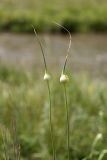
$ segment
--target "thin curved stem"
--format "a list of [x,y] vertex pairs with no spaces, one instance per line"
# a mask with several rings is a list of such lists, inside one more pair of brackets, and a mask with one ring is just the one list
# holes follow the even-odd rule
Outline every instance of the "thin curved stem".
[[67,51],[67,55],[66,55],[63,67],[62,72],[62,74],[65,70],[68,58],[70,52],[71,44],[71,39],[72,39],[70,31],[60,24],[55,22],[53,22],[53,23],[62,28],[66,31],[68,32],[69,36],[69,43]]
[[[64,91],[65,104],[66,116],[66,129],[67,143],[67,148],[68,156],[68,160],[70,160],[70,140],[69,125],[69,110],[67,102],[67,98],[66,87],[66,83],[63,83]],[[69,43],[66,56],[65,59],[62,69],[62,73],[61,74],[63,75],[65,71],[68,58],[70,52],[71,42],[71,35],[69,31],[63,26],[58,23],[54,22],[55,24],[62,28],[66,31],[68,32],[69,36]]]
[[[51,96],[51,92],[50,87],[49,80],[46,80],[48,89],[49,99],[49,104],[50,102],[49,107],[49,121],[50,125],[49,123],[50,131],[51,141],[53,156],[53,160],[56,160],[56,153],[54,139],[53,133],[52,118],[52,109]],[[44,62],[45,69],[45,73],[47,73],[47,67],[46,60],[43,48],[40,40],[39,39],[39,38],[35,29],[33,25],[32,26],[34,30],[34,32],[36,36],[38,42],[40,46],[43,58]]]
[[45,56],[43,48],[41,42],[35,29],[33,25],[32,26],[37,39],[39,45],[41,49],[44,62],[45,70],[47,73],[47,66]]
[[50,133],[52,146],[53,158],[53,160],[56,160],[56,153],[55,148],[54,137],[53,132],[52,119],[52,108],[51,97],[51,93],[49,81],[47,81],[48,92],[49,96],[49,103],[50,101],[49,110],[49,117],[50,129]]
[[66,85],[67,84],[63,84],[64,90],[65,106],[66,114],[66,128],[67,126],[66,131],[67,141],[67,145],[68,157],[68,160],[70,160],[70,135],[69,122],[69,111],[67,99]]

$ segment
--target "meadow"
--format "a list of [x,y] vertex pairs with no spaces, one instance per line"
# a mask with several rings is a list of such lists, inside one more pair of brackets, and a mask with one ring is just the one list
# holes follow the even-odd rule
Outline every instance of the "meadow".
[[[46,0],[42,1],[28,0],[0,0],[0,31],[9,33],[1,34],[0,41],[0,123],[0,160],[45,160],[50,159],[59,160],[64,160],[68,159],[66,139],[67,134],[66,129],[67,125],[66,122],[65,99],[62,85],[59,81],[60,77],[59,69],[65,56],[66,49],[65,41],[67,40],[64,35],[56,37],[52,36],[48,36],[48,32],[64,32],[63,27],[57,26],[51,22],[55,21],[63,25],[71,32],[102,32],[107,33],[107,4],[106,0],[65,0],[53,1]],[[70,160],[107,160],[107,114],[106,110],[107,104],[107,89],[106,54],[106,35],[101,37],[93,36],[90,38],[88,34],[85,38],[80,36],[79,40],[74,39],[75,42],[72,46],[72,56],[69,57],[70,64],[67,73],[70,79],[66,86],[67,88],[67,102],[69,110],[69,140],[70,144],[69,148],[70,156]],[[43,67],[41,55],[35,40],[31,35],[25,35],[25,37],[20,37],[24,33],[33,33],[32,23],[36,28],[37,32],[44,32],[48,47],[46,54],[46,59],[49,64],[52,76],[50,83],[52,102],[52,122],[55,146],[57,159],[54,159],[52,155],[53,151],[51,142],[50,127],[50,113],[49,111],[50,107],[48,91],[46,83],[43,79],[42,70]],[[10,33],[10,32],[21,33],[20,35]]]
[[[38,159],[43,160],[48,159],[52,159],[52,153],[50,140],[49,125],[49,101],[47,88],[45,83],[40,75],[33,71],[32,72],[19,70],[14,68],[4,66],[0,66],[0,128],[2,131],[0,134],[0,160],[5,159],[3,158],[4,152],[4,146],[11,160],[13,155],[13,149],[12,145],[14,139],[12,133],[12,121],[14,118],[16,125],[16,130],[17,141],[20,145],[21,149],[20,153],[21,155],[21,160],[31,160]],[[107,114],[106,110],[107,104],[107,88],[106,81],[102,83],[96,79],[94,80],[87,76],[81,74],[75,75],[73,73],[69,73],[70,80],[67,87],[68,104],[70,113],[70,158],[74,160],[81,160],[85,157],[89,155],[92,149],[94,141],[98,135],[101,135],[101,140],[100,138],[94,147],[93,154],[91,160],[97,160],[100,154],[103,150],[107,148]],[[54,131],[55,145],[56,147],[57,159],[61,160],[65,160],[67,155],[66,154],[65,118],[65,113],[63,93],[61,84],[59,82],[59,76],[55,76],[51,82],[52,100],[52,112]],[[2,132],[4,136],[4,141],[3,143]],[[107,159],[106,154],[103,159]]]
[[73,32],[107,32],[107,1],[105,0],[89,0],[91,1],[85,0],[62,0],[56,1],[58,0],[54,0],[51,2],[50,0],[46,0],[42,1],[42,0],[37,1],[33,0],[20,0],[16,1],[10,0],[1,0],[0,3],[0,31],[22,32],[32,32],[32,30],[31,23],[35,26],[38,31],[43,32],[61,32],[62,30],[54,25],[51,21],[56,21],[58,22]]

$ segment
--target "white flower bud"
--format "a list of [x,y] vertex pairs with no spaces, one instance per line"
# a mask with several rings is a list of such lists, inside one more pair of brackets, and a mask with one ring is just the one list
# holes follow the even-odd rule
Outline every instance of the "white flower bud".
[[45,81],[49,81],[51,77],[48,73],[45,73],[44,78]]
[[69,81],[69,79],[67,75],[63,74],[62,74],[60,78],[60,82],[63,83],[65,83]]
[[102,139],[103,136],[102,133],[98,133],[96,137],[97,140]]

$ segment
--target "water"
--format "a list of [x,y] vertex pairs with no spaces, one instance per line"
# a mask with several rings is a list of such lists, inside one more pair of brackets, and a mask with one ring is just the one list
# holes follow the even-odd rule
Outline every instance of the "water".
[[[72,35],[72,46],[70,51],[70,55],[68,61],[68,66],[69,70],[75,73],[87,73],[91,75],[92,76],[99,77],[106,76],[107,74],[107,35],[95,34],[74,34],[76,35]],[[41,53],[40,48],[34,36],[35,35],[21,35],[5,33],[1,33],[0,36],[0,62],[7,65],[10,65],[24,69],[34,69],[37,71],[42,71],[43,69],[43,62]],[[46,56],[49,69],[55,72],[60,72],[62,66],[64,61],[64,57],[65,57],[68,44],[69,41],[68,36],[62,35],[57,35],[41,34],[40,38],[43,44],[44,49]]]

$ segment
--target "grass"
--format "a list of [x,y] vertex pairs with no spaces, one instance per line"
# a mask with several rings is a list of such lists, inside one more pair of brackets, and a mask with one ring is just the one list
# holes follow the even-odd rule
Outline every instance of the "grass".
[[18,0],[20,1],[5,0],[1,0],[0,9],[0,31],[22,32],[32,32],[32,29],[31,24],[35,25],[37,30],[41,32],[45,32],[48,31],[53,32],[57,31],[58,32],[62,31],[62,29],[57,27],[54,27],[56,26],[50,22],[52,21],[56,21],[58,22],[67,28],[72,32],[87,32],[91,31],[98,32],[107,32],[107,1],[105,0],[94,0],[96,1],[90,0],[91,1],[85,0],[75,0],[77,1],[71,0],[66,0],[68,1],[62,0],[58,0],[60,1],[54,0],[52,5],[51,1],[47,0],[42,1],[42,0],[37,1],[33,0],[29,1],[23,0],[24,1]]
[[[11,118],[13,114],[16,118],[18,138],[21,148],[21,158],[24,160],[43,159],[43,160],[51,158],[52,152],[50,140],[48,122],[49,124],[48,105],[48,94],[46,91],[45,85],[38,75],[34,72],[21,71],[7,67],[1,66],[0,69],[0,123],[7,135],[8,139],[8,144],[4,147],[11,148],[12,141],[11,128]],[[68,102],[70,118],[70,147],[71,159],[75,160],[79,160],[85,157],[90,154],[93,141],[98,133],[102,133],[102,140],[98,141],[94,149],[94,154],[92,159],[96,160],[104,154],[104,159],[107,160],[106,149],[106,144],[107,126],[106,128],[107,120],[106,108],[107,106],[107,87],[106,82],[103,83],[97,80],[93,80],[89,77],[84,75],[75,75],[74,76],[72,72],[72,78],[68,84],[67,88],[68,96]],[[53,119],[56,150],[57,155],[57,159],[61,160],[66,159],[67,155],[66,148],[65,129],[65,116],[64,103],[62,89],[61,85],[57,82],[55,78],[51,84],[52,95],[53,113]],[[0,133],[0,155],[2,160],[3,150],[2,136]],[[12,155],[12,150],[8,149],[8,154]],[[100,152],[103,154],[99,157]]]

